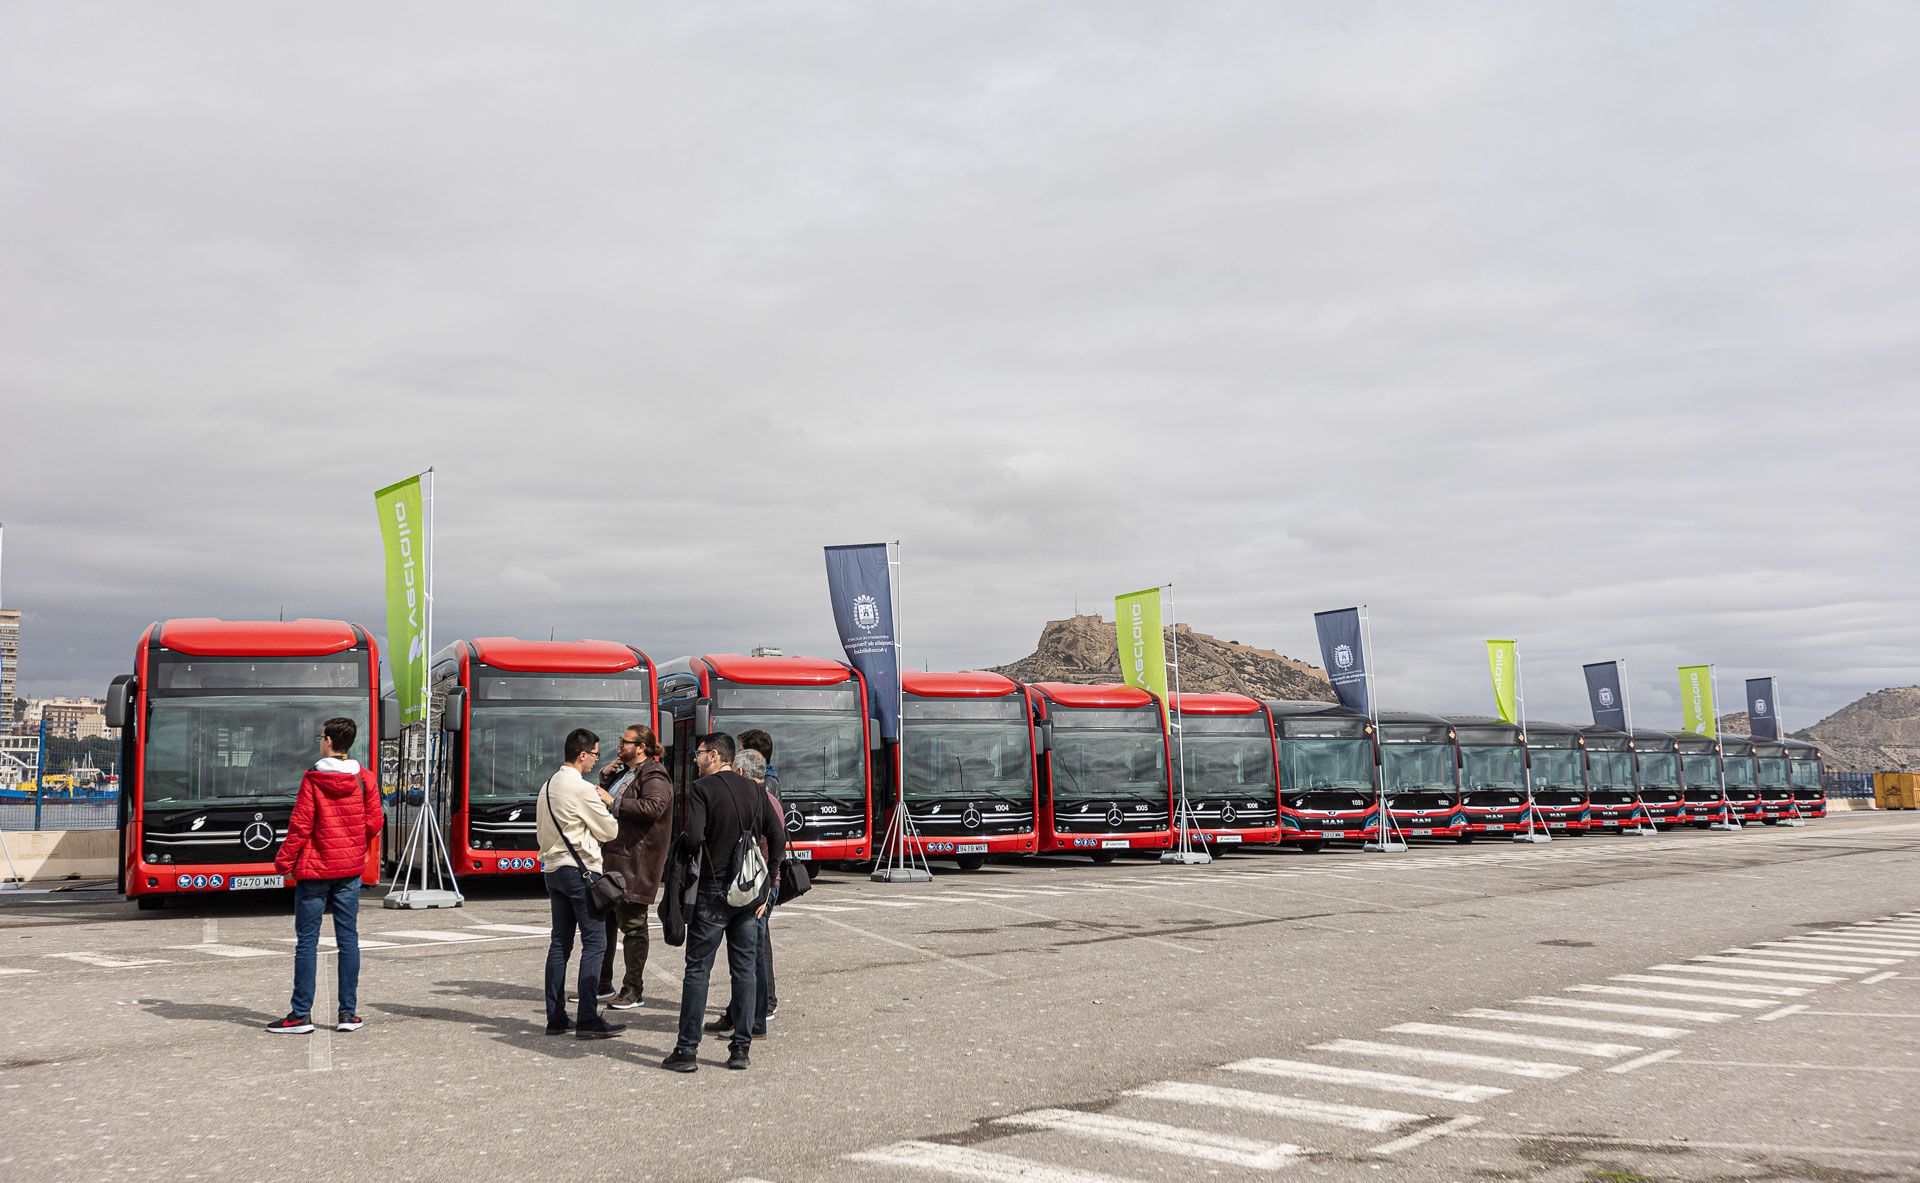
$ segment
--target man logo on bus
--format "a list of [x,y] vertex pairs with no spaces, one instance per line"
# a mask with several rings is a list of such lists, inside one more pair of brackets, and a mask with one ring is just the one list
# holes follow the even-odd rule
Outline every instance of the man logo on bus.
[[854,620],[857,626],[864,630],[871,630],[877,627],[880,622],[880,615],[876,599],[868,595],[856,596],[853,602]]
[[1614,702],[1614,694],[1610,687],[1602,686],[1598,691],[1598,699],[1602,707],[1610,708]]
[[1350,670],[1354,663],[1353,651],[1347,644],[1340,644],[1335,647],[1333,655],[1334,662],[1337,668],[1342,671]]

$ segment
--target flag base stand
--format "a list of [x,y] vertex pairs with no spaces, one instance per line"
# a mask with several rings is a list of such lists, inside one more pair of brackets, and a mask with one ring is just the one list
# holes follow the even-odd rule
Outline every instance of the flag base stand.
[[1213,861],[1212,856],[1203,850],[1169,850],[1159,856],[1158,862],[1167,865],[1204,865]]
[[1736,832],[1742,829],[1742,826],[1733,823],[1725,822],[1713,822],[1709,824],[1708,829],[1713,831],[1732,832]]
[[404,889],[387,893],[382,906],[389,909],[421,909],[454,908],[462,906],[464,898],[459,892],[441,889]]
[[903,792],[897,796],[893,816],[881,845],[876,852],[875,863],[869,877],[871,882],[888,883],[932,883],[933,877],[924,853],[909,846],[908,839],[920,837],[906,809]]
[[1512,841],[1516,843],[1535,844],[1549,843],[1553,841],[1551,835],[1543,833],[1513,835]]
[[1792,827],[1803,827],[1807,824],[1804,820],[1796,819],[1782,819],[1776,823],[1781,826]]
[[1404,840],[1389,838],[1384,840],[1364,842],[1361,849],[1366,852],[1380,852],[1393,853],[1404,852],[1408,849],[1408,845]]
[[889,867],[873,871],[870,876],[870,881],[888,883],[930,883],[933,879],[930,870],[911,867]]

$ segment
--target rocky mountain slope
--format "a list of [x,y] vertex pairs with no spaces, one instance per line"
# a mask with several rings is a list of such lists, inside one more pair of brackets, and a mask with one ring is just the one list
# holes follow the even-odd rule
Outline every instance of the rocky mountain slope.
[[[1897,687],[1871,692],[1808,728],[1791,732],[1792,737],[1816,743],[1822,750],[1830,771],[1892,771],[1920,769],[1920,687]],[[1720,725],[1725,734],[1747,734],[1748,715],[1743,711],[1721,716]]]
[[[1176,626],[1182,690],[1189,692],[1236,692],[1264,699],[1333,700],[1332,690],[1320,668],[1265,649],[1200,633],[1183,624]],[[1021,682],[1056,681],[1084,683],[1119,681],[1121,675],[1115,624],[1096,614],[1046,622],[1034,653],[993,670]]]

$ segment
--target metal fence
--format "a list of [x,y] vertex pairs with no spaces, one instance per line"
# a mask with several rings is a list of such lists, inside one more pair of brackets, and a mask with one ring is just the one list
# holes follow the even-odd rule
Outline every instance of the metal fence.
[[63,802],[51,801],[40,804],[37,818],[35,804],[31,802],[0,802],[0,829],[17,832],[38,829],[52,830],[113,829],[117,824],[117,803],[110,800],[103,802]]
[[1829,798],[1873,800],[1874,796],[1873,783],[1873,774],[1868,772],[1827,772],[1824,778],[1824,788]]

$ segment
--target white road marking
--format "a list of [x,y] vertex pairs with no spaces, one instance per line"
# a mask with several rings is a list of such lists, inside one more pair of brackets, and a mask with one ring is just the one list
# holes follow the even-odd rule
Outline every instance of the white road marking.
[[986,1183],[1134,1183],[1125,1177],[1044,1165],[1014,1156],[964,1147],[910,1140],[848,1155],[849,1160],[894,1168],[914,1168]]
[[1374,1089],[1381,1091],[1473,1103],[1509,1094],[1510,1090],[1498,1087],[1437,1080],[1416,1076],[1340,1067],[1304,1061],[1257,1058],[1226,1064],[1222,1070],[1261,1074],[1316,1082]]
[[1057,1131],[1098,1140],[1184,1157],[1260,1170],[1275,1170],[1285,1166],[1301,1152],[1298,1144],[1279,1143],[1097,1113],[1055,1109],[1044,1109],[995,1119],[995,1124]]
[[208,942],[203,942],[199,944],[169,947],[170,949],[190,951],[230,958],[272,957],[283,955],[281,951],[239,946]]
[[530,925],[505,923],[477,923],[468,926],[475,929],[492,932],[531,935],[551,935],[551,926]]
[[1490,1019],[1526,1023],[1559,1028],[1591,1030],[1614,1034],[1642,1036],[1652,1038],[1678,1038],[1692,1033],[1691,1029],[1540,1014],[1488,1008],[1473,1008],[1464,1012],[1458,1012],[1455,1017]]
[[1809,1009],[1810,1004],[1790,1004],[1762,1015],[1755,1016],[1756,1021],[1774,1021]]
[[1680,1049],[1675,1048],[1655,1051],[1628,1061],[1603,1069],[1606,1073],[1623,1074],[1680,1054]]
[[1795,1071],[1830,1071],[1844,1073],[1863,1073],[1920,1074],[1920,1067],[1849,1064],[1825,1064],[1805,1062],[1766,1062],[1699,1060],[1681,1059],[1678,1064],[1712,1067],[1776,1069]]
[[1898,970],[1888,970],[1859,980],[1859,984],[1866,985],[1877,984],[1900,976]]
[[0,967],[0,976],[23,975],[32,974],[39,971],[31,969],[15,967]]
[[1717,991],[1737,991],[1789,997],[1797,997],[1812,993],[1810,989],[1803,987],[1778,986],[1720,979],[1698,979],[1636,974],[1612,975],[1607,981],[1629,982],[1645,984],[1682,986],[1697,989],[1708,986]]
[[1844,977],[1808,974],[1789,974],[1772,971],[1729,968],[1714,966],[1668,963],[1661,963],[1649,968],[1662,972],[1679,972],[1756,980],[1818,984],[1830,984],[1845,981]]
[[1612,1059],[1644,1050],[1636,1045],[1603,1043],[1419,1022],[1409,1022],[1385,1028],[1385,1033],[1422,1035],[1463,1040]]
[[1824,969],[1834,962],[1841,966],[1870,965],[1898,965],[1901,959],[1857,954],[1838,954],[1801,946],[1782,949],[1778,948],[1740,948],[1721,950],[1723,956],[1750,957],[1788,958],[1794,961],[1809,963],[1808,968]]
[[400,937],[429,942],[452,943],[492,939],[472,932],[441,930],[384,930],[379,934],[383,937]]
[[1337,1039],[1312,1046],[1313,1050],[1401,1059],[1410,1061],[1472,1068],[1535,1079],[1557,1079],[1581,1071],[1577,1066],[1550,1062],[1528,1061],[1394,1044],[1348,1039]]
[[1233,1109],[1270,1116],[1314,1122],[1368,1132],[1385,1133],[1407,1124],[1428,1119],[1429,1115],[1324,1102],[1269,1093],[1180,1082],[1162,1082],[1130,1090],[1126,1095],[1217,1108]]
[[1396,1140],[1370,1148],[1367,1153],[1384,1156],[1415,1147],[1478,1123],[1481,1119],[1475,1116],[1459,1116]]
[[1723,1022],[1741,1017],[1737,1012],[1704,1011],[1652,1006],[1539,996],[1532,996],[1514,1000],[1521,1004],[1546,1006],[1620,1014],[1627,1014],[1678,1019],[1688,1019],[1714,1023]]
[[1864,1017],[1886,1019],[1920,1019],[1920,1014],[1910,1013],[1864,1012],[1848,1012],[1817,1010],[1811,1010],[1806,1013],[1817,1016],[1848,1017]]
[[[407,947],[395,942],[388,942],[362,937],[357,941],[361,950],[384,948]],[[322,953],[337,950],[337,939],[331,935],[321,935],[318,939],[319,948]],[[275,939],[281,943],[297,946],[297,938],[282,937]]]
[[1775,968],[1801,970],[1816,968],[1832,973],[1867,973],[1872,971],[1872,966],[1842,964],[1810,966],[1803,962],[1788,960],[1770,960],[1757,957],[1746,958],[1705,955],[1689,959],[1693,962],[1713,964],[1766,966]]
[[124,959],[90,952],[44,954],[45,957],[67,960],[96,967],[116,969],[169,963],[164,959]]
[[1771,948],[1782,951],[1790,951],[1798,949],[1875,954],[1906,958],[1920,954],[1920,947],[1913,947],[1884,944],[1860,943],[1850,940],[1843,943],[1837,940],[1814,941],[1804,938],[1789,938],[1779,941],[1754,943],[1756,948]]
[[994,980],[1003,980],[1005,976],[985,967],[922,948],[901,940],[860,928],[846,922],[822,916],[822,922],[915,954],[922,957],[942,962],[963,970]]
[[[1759,1009],[1774,1004],[1772,1000],[1642,989],[1635,987],[1623,987],[1596,985],[1576,985],[1566,988],[1569,993],[1589,993],[1670,1001],[1706,1003],[1721,1006],[1735,1006],[1750,1009]],[[1701,983],[1701,989],[1710,988],[1710,983]]]
[[871,906],[894,908],[915,908],[923,906],[924,901],[899,901],[872,899],[863,902]]
[[779,904],[778,910],[783,913],[795,911],[806,913],[833,913],[854,912],[862,909],[855,907],[810,903]]

